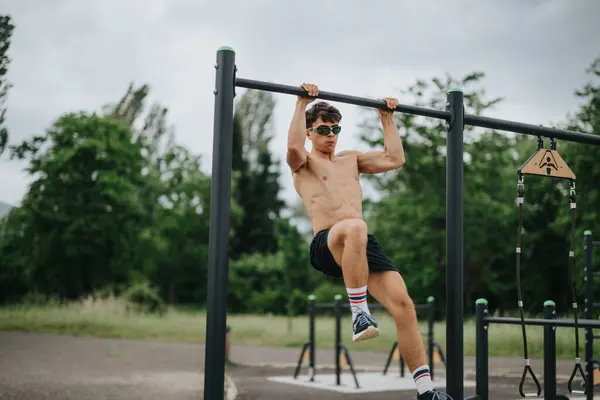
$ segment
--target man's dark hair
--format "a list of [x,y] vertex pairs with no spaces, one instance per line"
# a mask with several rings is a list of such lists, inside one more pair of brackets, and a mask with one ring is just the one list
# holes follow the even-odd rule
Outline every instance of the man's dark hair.
[[315,103],[311,108],[306,111],[306,124],[307,128],[311,127],[316,120],[320,118],[325,122],[338,123],[341,121],[342,117],[340,111],[335,107],[324,101],[320,101],[322,102]]

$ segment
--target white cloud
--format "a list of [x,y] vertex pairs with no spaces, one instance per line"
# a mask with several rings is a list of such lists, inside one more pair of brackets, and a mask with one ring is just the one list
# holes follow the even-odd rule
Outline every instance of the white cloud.
[[[221,2],[190,0],[105,1],[55,0],[51,2],[28,0],[9,0],[5,10],[13,17],[16,27],[10,52],[9,80],[15,85],[9,94],[7,120],[14,142],[42,133],[62,113],[76,109],[99,110],[103,104],[117,100],[131,81],[151,84],[151,101],[158,100],[170,109],[170,122],[175,125],[177,140],[205,158],[205,169],[210,170],[212,149],[215,51],[224,44],[234,47],[240,77],[295,85],[305,81],[317,82],[324,90],[373,97],[393,95],[419,78],[425,79],[448,72],[457,77],[475,70],[486,71],[485,87],[490,97],[505,96],[507,100],[497,108],[493,116],[537,124],[560,120],[577,106],[573,91],[586,83],[585,69],[600,49],[600,31],[596,19],[600,9],[600,2],[590,0],[567,3],[556,0],[523,2],[512,0],[491,3],[472,0],[456,0],[451,2],[373,1],[328,1],[278,2],[274,0]],[[28,177],[18,170],[24,166],[4,159],[0,164],[0,199],[13,204],[18,203],[27,188]],[[277,138],[272,149],[283,154],[294,98],[276,94],[278,104],[275,116]],[[358,107],[338,104],[344,115],[345,129],[339,143],[343,148],[359,146],[352,131],[359,118]],[[285,200],[296,199],[287,169],[282,165]]]

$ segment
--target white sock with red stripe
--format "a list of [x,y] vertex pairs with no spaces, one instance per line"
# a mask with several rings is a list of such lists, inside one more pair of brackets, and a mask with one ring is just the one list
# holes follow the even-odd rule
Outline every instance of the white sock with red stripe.
[[357,314],[361,311],[363,311],[370,315],[367,303],[367,286],[356,288],[346,288],[352,312],[352,320],[354,321]]
[[417,368],[413,371],[413,377],[419,394],[422,394],[428,391],[432,391],[434,388],[431,379],[429,367],[428,365],[424,365]]

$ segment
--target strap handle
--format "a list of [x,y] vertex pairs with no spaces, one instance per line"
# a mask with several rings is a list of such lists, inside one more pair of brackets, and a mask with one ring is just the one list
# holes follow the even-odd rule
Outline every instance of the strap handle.
[[[529,359],[525,359],[525,365],[521,379],[519,387],[519,392],[522,397],[539,397],[541,394],[541,386],[537,378],[534,373],[529,364]],[[523,388],[526,378],[528,372],[535,383],[537,388],[537,393],[524,393]]]
[[[576,363],[573,370],[568,383],[568,388],[570,393],[575,394],[587,394],[587,384],[584,372],[581,366],[581,362],[579,358],[577,358]],[[578,371],[581,378],[581,386],[585,388],[585,390],[576,390],[572,388],[575,377]]]

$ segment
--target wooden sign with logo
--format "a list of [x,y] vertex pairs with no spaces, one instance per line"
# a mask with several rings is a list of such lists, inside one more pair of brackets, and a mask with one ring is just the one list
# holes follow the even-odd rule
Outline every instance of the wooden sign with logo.
[[575,173],[574,174],[560,155],[557,150],[540,148],[520,167],[519,172],[524,175],[536,175],[567,179],[576,179]]

